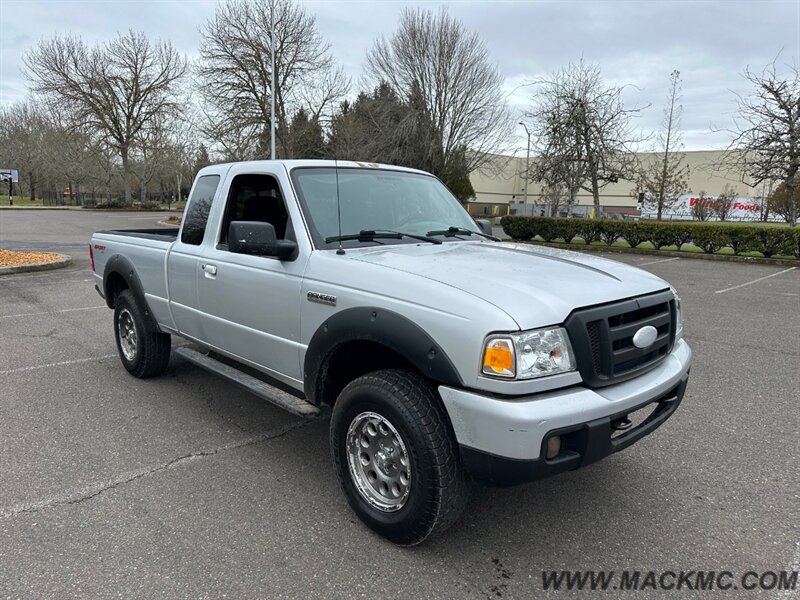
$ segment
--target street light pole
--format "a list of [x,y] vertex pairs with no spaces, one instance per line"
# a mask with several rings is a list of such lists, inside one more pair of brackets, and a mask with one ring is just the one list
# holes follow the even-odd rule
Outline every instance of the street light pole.
[[518,125],[522,125],[526,132],[527,136],[527,146],[526,163],[524,185],[524,205],[525,203],[527,206],[528,196],[529,164],[530,162],[530,145],[531,135],[527,127],[524,122],[520,121]]
[[271,65],[271,104],[270,127],[271,149],[271,160],[275,160],[276,156],[275,143],[276,124],[275,123],[275,89],[276,85],[275,66],[275,33],[274,10],[274,2],[272,2],[270,12],[271,30],[270,43]]

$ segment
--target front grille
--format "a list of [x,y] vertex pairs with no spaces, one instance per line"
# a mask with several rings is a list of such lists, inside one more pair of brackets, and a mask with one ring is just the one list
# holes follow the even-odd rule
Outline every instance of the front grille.
[[[675,304],[673,295],[670,290],[617,302],[576,310],[568,318],[565,323],[575,352],[578,368],[585,383],[591,387],[600,387],[621,382],[641,374],[653,368],[670,353],[675,337]],[[657,334],[654,342],[646,348],[638,348],[633,343],[633,336],[642,328],[649,325],[656,329]]]

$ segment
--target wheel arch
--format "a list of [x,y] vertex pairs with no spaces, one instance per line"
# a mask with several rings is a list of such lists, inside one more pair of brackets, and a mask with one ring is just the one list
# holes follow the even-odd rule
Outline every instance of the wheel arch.
[[[304,391],[307,398],[315,404],[333,404],[341,389],[356,377],[378,369],[401,368],[414,371],[426,378],[439,383],[463,387],[461,379],[453,363],[438,343],[420,326],[406,317],[395,312],[375,307],[355,307],[336,313],[322,323],[311,338],[304,360]],[[352,360],[352,356],[358,356],[359,360]]]
[[147,302],[142,284],[130,259],[120,254],[116,254],[107,260],[103,274],[103,289],[106,303],[109,308],[115,308],[116,300],[119,294],[124,290],[129,289],[142,309],[147,322],[159,330],[153,318]]

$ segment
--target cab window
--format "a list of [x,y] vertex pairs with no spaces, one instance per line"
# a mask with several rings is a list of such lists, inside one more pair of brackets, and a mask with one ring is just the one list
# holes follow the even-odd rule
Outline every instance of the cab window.
[[184,223],[181,235],[181,241],[186,244],[197,245],[202,244],[210,210],[220,179],[220,175],[208,175],[199,177],[193,188],[184,217]]
[[295,239],[292,234],[285,202],[278,183],[273,176],[261,174],[243,174],[235,177],[232,182],[226,205],[225,214],[220,235],[219,244],[227,247],[227,238],[229,225],[233,221],[254,221],[271,223],[275,229],[277,239]]

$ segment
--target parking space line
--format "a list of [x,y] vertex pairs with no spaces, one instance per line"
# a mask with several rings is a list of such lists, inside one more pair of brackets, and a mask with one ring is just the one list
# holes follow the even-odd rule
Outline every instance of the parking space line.
[[102,360],[118,356],[115,354],[108,354],[106,355],[58,362],[19,368],[0,371],[0,375],[12,374],[17,373],[53,367],[69,365]]
[[724,293],[730,291],[754,284],[761,281],[792,271],[797,269],[797,267],[791,267],[784,270],[741,284],[720,290],[715,291],[716,294]]
[[0,319],[24,317],[37,316],[52,315],[69,312],[73,312],[91,310],[103,308],[107,308],[107,305],[96,306],[77,308],[65,309],[54,311],[49,311],[30,313],[24,313],[8,315],[0,315]]
[[654,261],[647,262],[634,265],[639,267],[666,262],[678,260],[680,260],[680,257],[672,257],[674,258],[661,259]]

